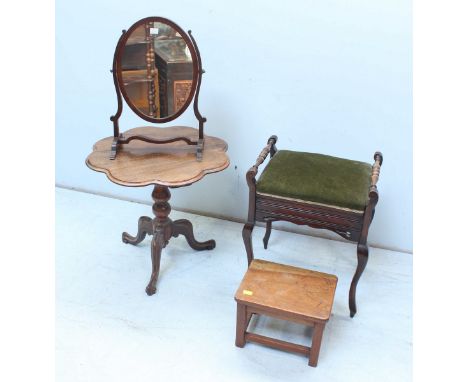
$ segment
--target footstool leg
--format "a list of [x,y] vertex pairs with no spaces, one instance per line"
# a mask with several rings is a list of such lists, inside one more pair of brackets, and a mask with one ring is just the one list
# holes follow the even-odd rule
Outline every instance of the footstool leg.
[[323,332],[325,325],[326,324],[320,323],[316,323],[314,326],[312,344],[309,359],[309,366],[317,367],[318,360],[321,344]]
[[246,306],[238,303],[237,306],[237,312],[236,335],[236,340],[235,345],[238,347],[244,347],[246,342],[245,337],[247,319],[247,315]]

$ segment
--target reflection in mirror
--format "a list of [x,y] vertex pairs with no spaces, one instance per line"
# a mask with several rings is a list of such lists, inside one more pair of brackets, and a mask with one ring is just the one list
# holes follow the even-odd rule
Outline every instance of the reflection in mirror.
[[144,23],[135,29],[128,38],[122,53],[120,65],[122,83],[127,100],[144,115],[155,119],[169,117],[178,112],[188,102],[193,80],[193,66],[191,53],[184,38],[172,26],[159,22],[150,21]]

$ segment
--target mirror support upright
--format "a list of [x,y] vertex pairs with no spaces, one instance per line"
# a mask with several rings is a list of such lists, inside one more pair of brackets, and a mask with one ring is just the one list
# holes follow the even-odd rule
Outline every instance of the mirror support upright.
[[199,137],[197,145],[197,159],[200,160],[202,159],[202,155],[204,142],[204,134],[203,136],[204,123],[208,120],[200,114],[198,107],[198,99],[202,78],[202,76],[205,72],[202,67],[201,56],[198,47],[190,29],[188,33],[195,49],[196,54],[196,58],[198,62],[198,69],[199,67],[197,82],[197,87],[194,100],[194,111],[195,115],[199,122]]

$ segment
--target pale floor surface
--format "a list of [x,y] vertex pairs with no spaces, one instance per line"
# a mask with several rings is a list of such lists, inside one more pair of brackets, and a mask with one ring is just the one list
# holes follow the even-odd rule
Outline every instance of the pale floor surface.
[[[334,274],[339,278],[332,315],[325,329],[318,367],[308,367],[306,356],[280,351],[249,342],[242,350],[234,346],[236,307],[233,297],[246,269],[246,256],[241,234],[242,224],[174,211],[170,214],[173,219],[187,218],[193,221],[197,240],[215,239],[217,243],[215,250],[198,252],[191,250],[183,237],[173,238],[163,251],[157,294],[149,298],[144,292],[150,273],[150,239],[146,238],[138,247],[121,243],[122,230],[135,235],[139,215],[152,216],[150,206],[61,189],[56,189],[56,381],[114,381],[310,381],[409,381],[412,373],[412,255],[371,248],[368,264],[358,286],[358,314],[351,320],[348,309],[348,289],[356,264],[356,245],[273,230],[268,250],[262,247],[263,228],[256,226],[253,237],[254,253],[259,258]],[[303,326],[262,317],[253,321],[249,330],[310,346],[312,330]]]

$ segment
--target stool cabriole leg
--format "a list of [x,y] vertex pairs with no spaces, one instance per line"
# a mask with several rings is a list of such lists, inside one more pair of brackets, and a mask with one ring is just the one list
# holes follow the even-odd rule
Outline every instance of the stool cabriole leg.
[[265,235],[263,239],[264,247],[264,249],[267,249],[269,239],[271,234],[272,226],[272,221],[270,220],[269,219],[266,223],[266,230]]
[[368,260],[368,248],[367,244],[358,244],[357,249],[357,254],[358,264],[354,275],[351,284],[349,292],[349,301],[350,317],[353,318],[357,311],[356,300],[356,290],[358,282],[363,272],[366,267]]
[[254,227],[254,223],[246,223],[244,227],[242,233],[242,235],[245,247],[247,254],[248,264],[249,266],[254,257],[253,253],[252,240],[252,232]]

